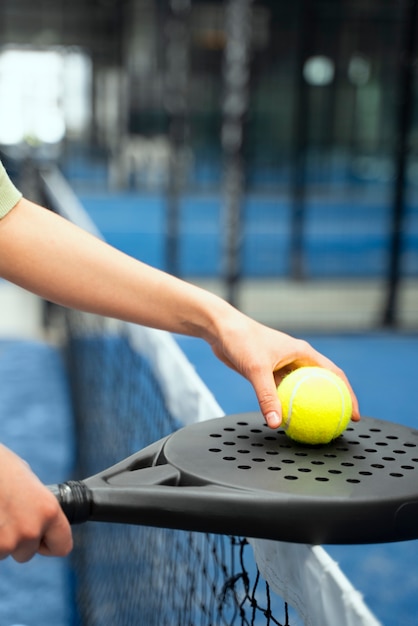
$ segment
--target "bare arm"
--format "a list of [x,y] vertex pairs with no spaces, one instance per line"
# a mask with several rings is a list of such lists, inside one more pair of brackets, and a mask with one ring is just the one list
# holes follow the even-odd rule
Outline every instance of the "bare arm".
[[17,284],[54,302],[74,308],[181,333],[198,334],[210,323],[208,312],[209,300],[219,300],[202,291],[197,298],[197,289],[158,270],[137,261],[113,248],[53,213],[23,199],[0,224],[0,275]]
[[[333,370],[348,382],[343,372],[331,361],[316,351],[307,343],[266,327],[249,318],[215,295],[187,283],[129,257],[56,215],[26,200],[22,199],[0,224],[0,275],[51,301],[70,307],[186,335],[199,337],[207,341],[221,360],[244,376],[253,384],[262,412],[270,426],[277,427],[281,419],[281,409],[275,386],[288,370],[303,365],[317,365]],[[359,419],[358,405],[353,391],[353,419]]]

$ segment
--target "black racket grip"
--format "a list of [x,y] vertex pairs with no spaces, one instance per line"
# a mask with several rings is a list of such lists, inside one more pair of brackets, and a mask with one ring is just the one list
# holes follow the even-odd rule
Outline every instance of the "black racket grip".
[[69,481],[64,483],[49,486],[50,491],[55,495],[60,505],[70,524],[76,524],[85,522],[90,519],[92,499],[90,491],[82,481]]

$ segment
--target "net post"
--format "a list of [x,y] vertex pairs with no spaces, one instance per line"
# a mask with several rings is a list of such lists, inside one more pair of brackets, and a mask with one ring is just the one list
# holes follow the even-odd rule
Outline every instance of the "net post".
[[226,7],[226,42],[223,66],[224,92],[222,110],[222,120],[221,139],[224,163],[223,196],[224,241],[223,252],[223,272],[227,290],[227,299],[232,305],[236,305],[237,291],[241,273],[241,253],[243,232],[243,201],[246,181],[244,148],[246,117],[249,106],[251,49],[251,24],[253,0],[229,0]]
[[294,110],[294,133],[293,156],[291,186],[291,199],[292,205],[291,224],[290,261],[290,275],[295,280],[302,280],[305,275],[304,244],[306,185],[306,153],[308,145],[308,125],[309,113],[308,86],[303,74],[303,66],[311,51],[312,33],[315,25],[312,0],[302,0],[299,12],[299,18],[300,24],[297,57],[297,75],[295,95],[296,100]]
[[413,100],[413,86],[416,39],[417,0],[406,0],[404,14],[404,28],[399,57],[398,123],[395,160],[395,180],[392,210],[392,223],[386,291],[386,300],[382,322],[385,327],[395,327],[398,322],[398,300],[402,269],[401,264],[404,222],[406,210],[406,173],[409,150],[409,141],[412,122]]
[[168,115],[168,136],[170,147],[167,193],[166,197],[167,205],[166,240],[166,268],[168,272],[176,276],[180,276],[179,251],[180,198],[185,181],[187,153],[187,143],[189,128],[188,96],[189,74],[189,25],[188,20],[191,8],[191,0],[183,0],[179,2],[171,0],[168,7],[169,15],[165,26],[166,38],[166,45],[165,108]]

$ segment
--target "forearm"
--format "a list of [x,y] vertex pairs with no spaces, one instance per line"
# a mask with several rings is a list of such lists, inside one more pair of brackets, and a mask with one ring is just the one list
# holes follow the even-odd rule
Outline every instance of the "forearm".
[[227,317],[231,307],[215,296],[137,261],[118,251],[58,216],[23,199],[0,224],[0,275],[49,300],[65,306],[180,333],[202,337],[210,341],[217,333],[215,326],[218,320]]
[[[49,300],[65,306],[156,328],[202,338],[210,343],[215,354],[226,364],[245,376],[253,385],[263,414],[271,427],[279,426],[281,410],[275,387],[287,372],[303,365],[316,365],[332,370],[349,384],[347,378],[339,368],[305,342],[266,327],[249,318],[216,296],[137,261],[120,252],[56,215],[23,199],[0,223],[0,276],[5,278]],[[359,419],[358,405],[354,394],[350,387],[353,403],[353,418]]]

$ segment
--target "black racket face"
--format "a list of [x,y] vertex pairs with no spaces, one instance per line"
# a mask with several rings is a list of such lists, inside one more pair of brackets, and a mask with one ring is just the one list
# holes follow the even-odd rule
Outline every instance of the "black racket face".
[[306,446],[292,441],[282,430],[274,431],[267,427],[260,413],[246,413],[195,424],[179,431],[170,437],[164,447],[164,455],[166,462],[180,470],[182,485],[192,485],[210,483],[230,488],[271,492],[274,499],[274,494],[311,498],[332,499],[341,498],[362,501],[371,499],[388,500],[392,497],[410,502],[418,497],[418,431],[399,425],[370,418],[363,418],[359,423],[352,422],[344,434],[330,444],[319,446]]
[[[88,514],[83,519],[129,523],[256,537],[315,544],[340,543],[370,543],[418,539],[418,430],[371,418],[363,418],[359,423],[352,423],[343,435],[330,444],[316,447],[298,444],[287,437],[283,430],[273,431],[266,426],[260,413],[253,412],[224,417],[188,426],[157,442],[101,473],[82,482],[88,491]],[[65,487],[62,500],[67,500]]]

